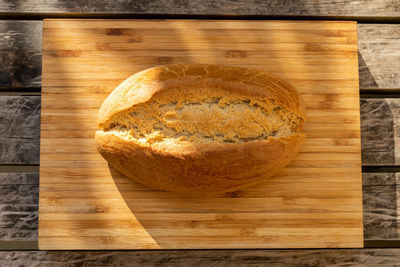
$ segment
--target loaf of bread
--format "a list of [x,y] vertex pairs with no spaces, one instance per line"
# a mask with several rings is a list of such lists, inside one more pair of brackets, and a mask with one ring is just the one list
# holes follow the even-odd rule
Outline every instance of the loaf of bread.
[[98,129],[95,136],[98,150],[110,165],[126,176],[138,182],[156,189],[185,193],[194,193],[199,194],[235,191],[255,184],[277,173],[293,159],[300,149],[305,138],[301,128],[305,120],[305,104],[295,88],[284,80],[259,70],[232,66],[191,64],[174,64],[147,69],[133,75],[116,88],[106,99],[102,105],[98,114]]

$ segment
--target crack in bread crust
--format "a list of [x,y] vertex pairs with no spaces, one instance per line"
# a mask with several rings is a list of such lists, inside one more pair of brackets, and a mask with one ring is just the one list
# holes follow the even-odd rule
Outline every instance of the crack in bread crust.
[[206,98],[194,93],[193,97],[178,101],[166,101],[162,98],[155,98],[150,101],[135,105],[128,110],[115,115],[104,128],[104,132],[110,132],[123,138],[149,144],[163,142],[169,140],[198,143],[241,143],[259,140],[265,140],[269,137],[286,137],[297,133],[300,129],[303,122],[302,118],[278,104],[272,99],[264,99],[245,97],[229,97],[216,95]]

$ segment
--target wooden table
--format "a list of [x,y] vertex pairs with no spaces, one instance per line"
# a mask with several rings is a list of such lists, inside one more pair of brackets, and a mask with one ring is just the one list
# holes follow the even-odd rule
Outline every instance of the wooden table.
[[[400,25],[394,23],[400,20],[400,3],[393,0],[384,0],[374,4],[367,0],[334,2],[309,0],[289,5],[282,1],[235,1],[186,1],[184,5],[181,1],[131,2],[116,1],[112,2],[99,0],[84,4],[77,0],[52,2],[41,0],[27,0],[22,3],[10,1],[0,3],[0,50],[2,67],[0,77],[0,249],[9,251],[0,251],[0,265],[45,264],[49,266],[61,266],[66,262],[73,264],[104,265],[143,264],[153,265],[167,263],[185,265],[275,264],[305,264],[325,266],[332,263],[377,264],[394,265],[400,263],[400,230],[398,226],[398,204],[397,176],[400,171]],[[360,90],[361,100],[361,111],[364,217],[365,249],[285,250],[200,250],[118,251],[107,252],[97,251],[69,251],[59,252],[37,251],[37,224],[40,116],[42,19],[50,17],[145,18],[219,18],[242,19],[299,19],[354,20],[358,22]]]

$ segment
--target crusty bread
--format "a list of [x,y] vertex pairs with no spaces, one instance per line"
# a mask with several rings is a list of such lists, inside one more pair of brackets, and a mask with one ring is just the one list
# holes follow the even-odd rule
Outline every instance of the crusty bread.
[[257,183],[275,174],[289,163],[300,149],[305,137],[301,130],[305,117],[305,108],[302,98],[294,87],[280,78],[255,69],[220,65],[176,64],[146,69],[130,77],[115,89],[102,104],[98,116],[98,130],[96,134],[97,147],[102,156],[116,169],[133,180],[157,189],[186,193],[214,193],[234,191]]

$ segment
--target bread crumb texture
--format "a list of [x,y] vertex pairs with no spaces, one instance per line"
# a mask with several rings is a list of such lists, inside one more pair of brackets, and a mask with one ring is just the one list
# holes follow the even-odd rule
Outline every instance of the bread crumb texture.
[[240,96],[232,93],[228,94],[221,89],[197,89],[186,89],[182,91],[166,90],[154,95],[149,101],[137,104],[127,110],[114,115],[103,128],[104,132],[114,134],[124,139],[147,145],[163,142],[222,143],[241,143],[259,140],[265,140],[269,137],[286,137],[298,133],[303,123],[303,118],[290,111],[278,104],[271,98],[264,99]]

